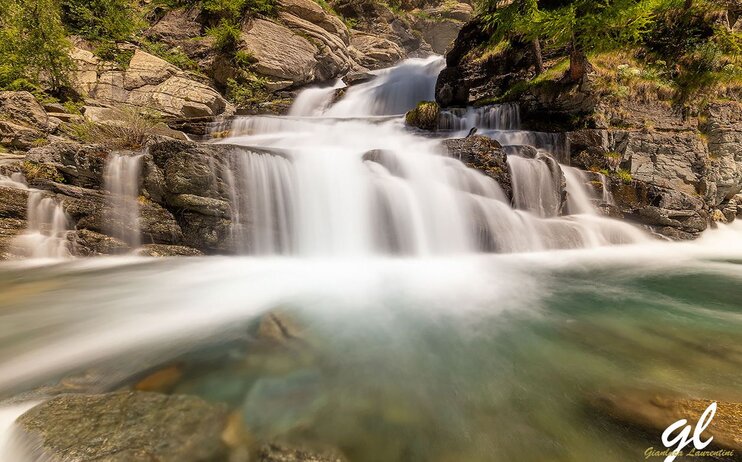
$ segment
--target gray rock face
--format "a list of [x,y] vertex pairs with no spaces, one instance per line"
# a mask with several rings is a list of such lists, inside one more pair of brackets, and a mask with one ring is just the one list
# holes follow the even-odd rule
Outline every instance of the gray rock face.
[[710,159],[707,198],[712,206],[722,206],[742,190],[742,103],[736,102],[730,102],[726,104],[716,104],[709,107],[708,122],[708,146]]
[[111,462],[127,462],[137,460],[150,460],[178,462],[214,462],[227,459],[227,449],[221,440],[221,432],[226,422],[226,411],[223,407],[210,404],[194,397],[141,392],[124,392],[99,395],[65,395],[54,398],[33,408],[20,417],[17,422],[23,439],[25,452],[28,456],[50,460],[91,460]]
[[74,142],[61,140],[52,142],[48,145],[30,150],[26,157],[27,161],[46,165],[54,168],[62,177],[63,181],[67,184],[88,188],[102,187],[103,173],[108,151],[100,146],[92,145],[84,145]]

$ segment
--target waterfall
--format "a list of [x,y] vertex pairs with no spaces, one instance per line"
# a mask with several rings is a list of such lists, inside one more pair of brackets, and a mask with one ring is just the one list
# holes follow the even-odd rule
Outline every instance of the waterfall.
[[562,195],[562,169],[547,155],[540,151],[535,158],[531,159],[514,155],[508,156],[508,163],[512,174],[513,196],[515,205],[518,209],[530,211],[541,217],[552,217],[560,214]]
[[342,89],[346,86],[342,79],[338,79],[332,86],[328,87],[309,88],[301,92],[295,100],[290,109],[289,116],[319,116],[331,105],[338,89]]
[[[603,206],[608,205],[614,205],[613,197],[608,187],[606,176],[600,173],[587,172],[571,167],[563,167],[563,171],[566,178],[566,187],[568,195],[567,202],[568,209],[571,214],[589,214],[593,215],[597,214],[596,202]],[[595,190],[587,185],[600,182],[600,198],[596,197]],[[595,180],[589,177],[597,178]]]
[[421,101],[431,101],[435,99],[435,86],[438,74],[445,68],[445,61],[440,55],[424,59],[409,59],[394,67],[376,72],[377,77],[370,81],[351,87],[346,93],[343,99],[325,111],[324,115],[331,117],[348,117],[394,115],[400,115],[415,107]]
[[32,258],[64,258],[70,256],[70,241],[68,237],[70,232],[68,218],[62,206],[55,198],[47,196],[42,191],[31,189],[29,191],[27,211],[27,227],[25,232],[16,239],[17,245],[22,249],[24,254]]
[[221,174],[227,185],[232,209],[232,235],[241,253],[315,256],[434,255],[480,252],[515,252],[608,245],[642,241],[643,233],[632,226],[598,215],[590,201],[575,195],[586,189],[560,161],[566,162],[563,135],[521,130],[518,105],[510,104],[444,112],[441,119],[457,137],[470,123],[481,128],[479,132],[498,140],[506,147],[513,188],[512,202],[494,180],[448,156],[439,139],[423,137],[404,129],[401,114],[421,100],[432,99],[436,76],[442,66],[440,58],[408,60],[394,68],[380,72],[374,80],[349,88],[340,100],[327,105],[329,89],[308,89],[298,97],[294,113],[313,117],[241,117],[234,120],[230,137],[217,142],[237,146]]
[[439,116],[439,129],[446,130],[460,131],[464,130],[467,131],[474,127],[482,129],[501,130],[517,130],[520,126],[520,114],[519,105],[512,103],[505,103],[507,104],[494,105],[476,108],[455,108],[447,110],[442,110]]
[[107,212],[107,222],[108,231],[111,235],[125,242],[132,248],[138,248],[141,243],[141,237],[139,221],[139,205],[138,201],[142,154],[116,153],[111,153],[108,157],[104,172],[104,185],[110,194],[110,207]]

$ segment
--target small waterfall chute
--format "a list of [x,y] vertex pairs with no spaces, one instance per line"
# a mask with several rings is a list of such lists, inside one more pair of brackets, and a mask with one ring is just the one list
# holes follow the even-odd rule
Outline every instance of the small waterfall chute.
[[141,246],[140,214],[138,198],[139,194],[143,154],[139,153],[111,153],[108,157],[104,171],[104,185],[110,194],[110,206],[107,212],[107,226],[109,234],[127,243],[133,250]]

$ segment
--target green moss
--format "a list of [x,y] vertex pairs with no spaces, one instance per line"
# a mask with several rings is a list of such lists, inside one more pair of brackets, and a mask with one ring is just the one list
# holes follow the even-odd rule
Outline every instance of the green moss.
[[440,106],[435,102],[429,102],[425,101],[417,104],[416,108],[408,112],[405,116],[406,125],[426,130],[433,130],[437,129],[440,110]]
[[151,42],[147,40],[142,40],[140,44],[144,50],[151,54],[156,56],[181,69],[194,72],[199,72],[199,67],[197,63],[186,55],[179,47],[172,47],[166,44],[159,42]]
[[41,180],[48,180],[60,183],[64,183],[65,179],[56,168],[50,165],[26,160],[21,165],[21,169],[25,177],[28,181]]
[[619,169],[616,173],[616,175],[622,182],[626,184],[630,184],[633,180],[631,173],[628,171],[623,169]]

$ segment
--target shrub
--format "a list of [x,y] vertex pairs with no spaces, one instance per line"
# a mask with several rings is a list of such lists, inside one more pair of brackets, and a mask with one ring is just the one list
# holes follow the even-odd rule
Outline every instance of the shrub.
[[145,145],[148,140],[156,133],[158,125],[162,123],[160,118],[153,114],[130,108],[117,109],[117,119],[104,123],[97,123],[87,120],[83,122],[66,124],[65,130],[69,136],[83,142],[104,144],[121,148],[138,149]]
[[134,5],[132,0],[62,0],[61,7],[62,17],[70,32],[77,34],[92,40],[120,41],[129,39],[143,24]]
[[221,52],[226,53],[233,53],[237,49],[237,45],[240,39],[241,30],[238,25],[223,18],[218,25],[207,29],[207,34],[214,38],[214,47]]

